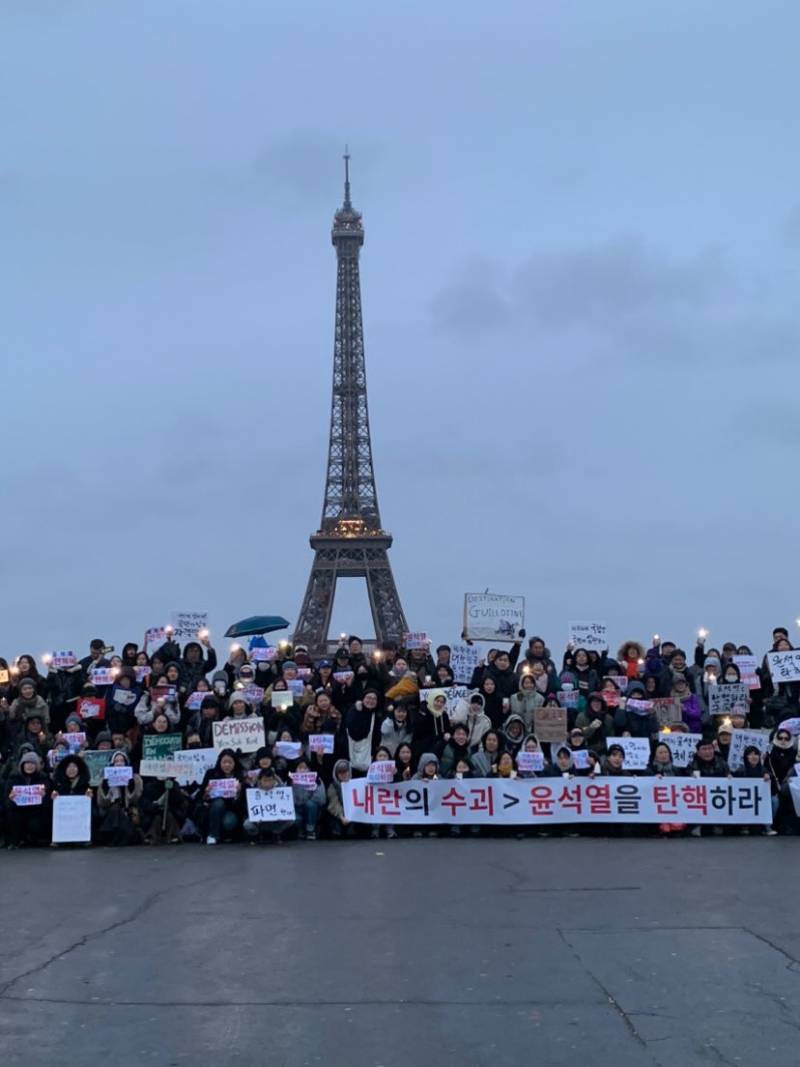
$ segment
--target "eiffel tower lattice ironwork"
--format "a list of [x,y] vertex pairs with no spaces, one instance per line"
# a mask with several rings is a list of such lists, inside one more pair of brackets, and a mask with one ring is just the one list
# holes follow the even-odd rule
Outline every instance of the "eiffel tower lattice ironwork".
[[305,595],[293,636],[294,644],[305,643],[313,656],[328,652],[328,634],[338,578],[364,577],[377,640],[400,642],[408,629],[388,557],[393,536],[382,529],[376,492],[369,427],[358,255],[365,239],[361,214],[353,208],[350,197],[349,154],[345,154],[344,202],[333,218],[332,239],[337,258],[337,280],[332,404],[326,484],[320,529],[309,538],[315,555]]

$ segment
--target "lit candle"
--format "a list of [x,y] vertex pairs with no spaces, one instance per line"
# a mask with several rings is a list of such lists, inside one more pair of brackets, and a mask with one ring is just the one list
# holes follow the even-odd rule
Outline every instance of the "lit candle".
[[653,637],[653,641],[654,645],[659,645],[660,643],[660,635],[656,634]]
[[44,653],[41,658],[44,665],[49,666],[52,662],[53,658],[51,654],[47,653]]
[[340,635],[340,639],[343,643],[347,635],[344,632],[341,632]]
[[279,648],[284,649],[289,646],[288,645],[288,641],[284,640],[280,640],[282,641],[279,641]]
[[701,627],[698,631],[698,636],[701,640],[705,640],[710,632],[705,628]]
[[198,638],[202,640],[207,638],[210,636],[210,632],[208,628],[201,628],[197,634]]
[[170,637],[174,634],[174,629],[171,625],[167,625],[165,628],[165,632],[168,637]]
[[381,655],[380,651],[377,650],[373,652],[373,658],[377,661],[381,660]]

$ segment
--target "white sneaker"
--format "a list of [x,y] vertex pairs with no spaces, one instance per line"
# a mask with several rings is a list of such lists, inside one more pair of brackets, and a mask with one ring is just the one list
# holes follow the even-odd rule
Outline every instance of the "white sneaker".
[[209,845],[215,845],[218,843],[216,837],[212,836],[209,835],[206,839],[206,844]]
[[765,832],[766,837],[767,836],[777,836],[778,832],[772,828],[768,828]]
[[690,831],[691,836],[696,837],[701,837],[702,832],[701,827],[697,826]]

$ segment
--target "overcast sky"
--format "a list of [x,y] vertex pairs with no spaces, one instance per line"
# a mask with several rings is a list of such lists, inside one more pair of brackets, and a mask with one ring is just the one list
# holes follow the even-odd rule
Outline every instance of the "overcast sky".
[[[780,0],[434,2],[273,4],[257,0],[5,0],[0,7],[0,221],[3,245],[0,320],[5,441],[2,482],[0,655],[83,647],[95,635],[118,645],[165,621],[170,609],[208,609],[217,636],[233,619],[265,610],[296,619],[312,560],[308,537],[320,520],[329,422],[335,274],[329,224],[341,198],[341,148],[350,144],[354,203],[363,213],[362,290],[373,443],[382,520],[396,539],[390,556],[409,623],[438,639],[457,638],[465,590],[526,594],[528,628],[561,649],[569,618],[608,620],[614,641],[660,632],[688,644],[698,626],[763,650],[771,625],[799,617],[798,552],[800,153],[800,7]],[[336,605],[333,628],[366,631],[366,601],[357,589]]]

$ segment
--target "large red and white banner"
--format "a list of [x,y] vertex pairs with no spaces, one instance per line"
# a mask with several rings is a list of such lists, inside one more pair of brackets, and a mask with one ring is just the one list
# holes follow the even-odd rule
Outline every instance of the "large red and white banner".
[[345,816],[351,822],[379,824],[514,825],[545,825],[569,823],[677,823],[726,825],[769,824],[772,820],[769,784],[763,780],[723,778],[619,777],[569,778],[438,780],[379,785],[360,779],[341,784]]

